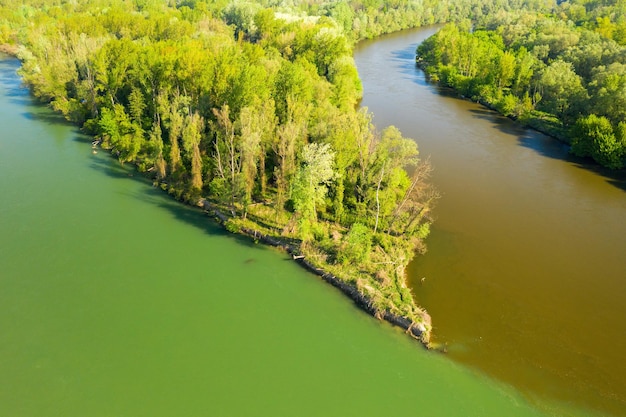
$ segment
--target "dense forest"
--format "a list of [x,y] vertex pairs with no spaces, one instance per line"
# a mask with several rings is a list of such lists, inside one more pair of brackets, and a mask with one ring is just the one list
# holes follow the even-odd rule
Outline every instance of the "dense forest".
[[571,143],[571,153],[583,157],[590,157],[602,165],[615,169],[623,168],[626,160],[626,1],[581,1],[575,0],[560,3],[548,13],[533,11],[502,11],[473,22],[451,23],[421,45],[417,51],[417,62],[424,67],[431,79],[453,88],[465,96],[482,102],[509,116]]

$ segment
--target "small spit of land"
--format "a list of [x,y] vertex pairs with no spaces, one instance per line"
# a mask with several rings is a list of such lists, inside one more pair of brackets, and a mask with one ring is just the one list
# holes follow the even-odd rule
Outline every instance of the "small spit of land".
[[[255,240],[287,251],[293,258],[309,271],[321,277],[327,282],[336,287],[353,300],[357,305],[376,317],[385,320],[406,330],[408,334],[423,342],[426,346],[430,346],[431,318],[424,310],[414,306],[410,299],[393,299],[395,291],[402,296],[407,284],[398,278],[404,277],[403,269],[412,253],[410,246],[403,250],[396,247],[391,254],[397,257],[395,261],[383,253],[377,255],[378,262],[372,261],[362,264],[333,265],[328,262],[328,249],[308,243],[304,244],[296,238],[290,238],[284,233],[282,225],[263,225],[255,221],[246,221],[227,215],[224,210],[206,200],[202,200],[197,204],[212,215],[227,228],[248,236]],[[396,283],[384,282],[380,285],[379,277],[383,277],[391,270],[396,278]],[[367,277],[375,277],[377,281],[372,286]],[[274,210],[265,208],[257,211],[260,213]],[[336,235],[340,237],[340,231],[335,231]]]
[[430,230],[432,207],[439,196],[428,180],[431,169],[428,161],[421,160],[415,140],[404,138],[394,126],[377,132],[366,109],[357,109],[362,88],[352,59],[352,40],[332,18],[310,15],[301,9],[277,10],[250,3],[180,5],[112,3],[107,7],[96,1],[76,5],[51,3],[46,8],[1,9],[15,31],[3,35],[22,62],[20,73],[32,92],[95,138],[94,145],[107,149],[123,163],[131,163],[179,201],[201,205],[216,214],[227,229],[288,249],[302,264],[335,285],[373,315],[399,325],[428,345],[431,331],[430,316],[418,306],[405,282],[405,268],[415,253],[425,251],[424,241]]

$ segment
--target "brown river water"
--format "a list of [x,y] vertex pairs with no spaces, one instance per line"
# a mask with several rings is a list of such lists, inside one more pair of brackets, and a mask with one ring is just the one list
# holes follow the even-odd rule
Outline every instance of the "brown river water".
[[402,32],[359,44],[354,53],[364,89],[362,104],[373,111],[378,128],[393,124],[418,142],[422,157],[430,156],[435,171],[433,180],[443,195],[436,210],[437,221],[428,240],[429,252],[411,263],[408,279],[420,304],[432,314],[436,341],[447,347],[449,358],[480,371],[518,389],[539,406],[558,415],[626,415],[626,175],[604,170],[569,155],[567,146],[534,131],[527,130],[471,101],[460,99],[426,81],[423,72],[415,68],[414,53],[417,44],[437,30],[432,27]]

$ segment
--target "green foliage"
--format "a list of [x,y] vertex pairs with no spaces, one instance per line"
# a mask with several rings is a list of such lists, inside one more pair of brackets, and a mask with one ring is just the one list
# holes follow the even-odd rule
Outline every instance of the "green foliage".
[[311,228],[311,232],[315,240],[319,242],[325,242],[328,238],[328,231],[324,224],[320,223],[321,222],[317,222],[312,224]]
[[623,141],[623,123],[619,130],[617,139],[610,121],[604,117],[592,114],[588,116],[579,118],[573,128],[572,133],[573,138],[571,150],[575,155],[583,157],[592,157],[595,161],[608,167],[614,169],[623,167],[626,150]]
[[210,183],[209,190],[212,197],[221,202],[227,202],[230,195],[230,189],[225,178],[213,178]]
[[289,105],[288,100],[291,100],[303,103],[308,103],[312,101],[314,93],[314,81],[310,71],[310,62],[303,60],[299,60],[293,63],[289,61],[282,61],[281,66],[276,76],[274,87],[274,96],[278,98],[276,101],[276,115],[281,123],[287,122],[289,115]]
[[104,145],[113,149],[119,156],[120,161],[126,162],[135,160],[141,149],[144,142],[142,135],[143,133],[140,127],[133,123],[122,105],[116,104],[112,110],[107,108],[103,109],[99,124],[100,132]]
[[294,179],[292,189],[292,199],[294,203],[294,208],[297,213],[304,218],[310,220],[315,220],[317,217],[317,208],[324,203],[328,187],[336,175],[334,168],[334,153],[328,144],[311,143],[303,147],[301,155],[301,164]]
[[601,65],[592,69],[591,74],[591,81],[589,84],[589,90],[592,98],[591,102],[595,112],[606,117],[615,124],[626,119],[626,63],[615,62],[607,66]]
[[231,218],[224,223],[225,228],[230,232],[233,233],[239,233],[241,229],[241,227],[238,223],[236,219]]
[[368,257],[371,250],[372,242],[372,233],[368,227],[359,223],[354,223],[347,234],[345,236],[340,250],[337,256],[338,261],[344,263],[352,262],[356,263],[365,261]]
[[506,116],[515,115],[519,103],[517,97],[511,94],[506,94],[497,102],[495,106],[497,110],[501,113]]
[[258,29],[255,21],[255,17],[262,7],[258,4],[253,2],[233,2],[223,9],[222,15],[227,24],[235,26],[235,37],[243,36],[250,38],[254,38],[257,34]]
[[[598,163],[613,168],[622,167],[621,144],[613,132],[626,116],[626,48],[618,45],[613,39],[618,28],[614,19],[617,9],[608,5],[600,14],[598,5],[578,7],[583,1],[560,2],[558,8],[562,12],[554,16],[528,11],[502,12],[482,18],[479,25],[470,31],[468,26],[449,24],[417,48],[417,60],[432,80],[453,88],[463,95],[482,102],[506,115],[521,119],[524,123],[572,143],[574,153],[593,157]],[[601,122],[587,116],[606,118]],[[567,131],[573,132],[570,139],[564,136]],[[599,123],[603,125],[602,134],[598,129]]]
[[430,223],[426,222],[421,224],[420,224],[416,232],[416,236],[421,240],[425,240],[430,233]]
[[552,63],[543,70],[538,81],[539,91],[542,96],[541,109],[558,116],[563,119],[567,120],[576,115],[578,109],[587,97],[587,93],[583,87],[581,78],[575,73],[572,64],[559,60]]

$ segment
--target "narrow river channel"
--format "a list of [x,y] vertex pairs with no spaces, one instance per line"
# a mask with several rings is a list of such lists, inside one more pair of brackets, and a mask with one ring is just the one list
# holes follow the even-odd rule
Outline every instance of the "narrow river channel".
[[103,151],[92,153],[90,141],[41,105],[36,105],[15,74],[19,62],[0,58],[0,356],[0,416],[24,417],[197,416],[293,417],[468,416],[544,416],[512,389],[427,350],[398,330],[365,314],[335,289],[298,267],[281,253],[225,233],[200,211],[178,204],[126,166],[121,166]]
[[410,267],[410,282],[419,302],[433,315],[435,340],[447,346],[449,357],[516,387],[536,403],[558,415],[626,415],[626,188],[626,177],[594,167],[568,156],[567,147],[534,131],[524,129],[474,103],[456,98],[426,82],[423,72],[415,68],[414,54],[417,44],[437,30],[431,27],[395,34],[357,45],[355,58],[364,87],[363,104],[374,113],[377,126],[397,125],[405,136],[417,139],[423,158],[430,156],[435,169],[434,180],[443,196],[436,210],[437,221],[428,241],[429,253],[416,259]]

